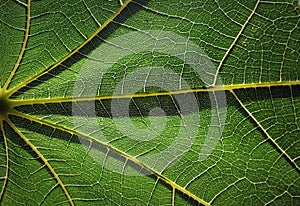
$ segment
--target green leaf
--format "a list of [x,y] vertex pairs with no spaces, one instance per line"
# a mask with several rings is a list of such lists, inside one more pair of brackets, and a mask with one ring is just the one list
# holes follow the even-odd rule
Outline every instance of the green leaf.
[[153,0],[101,1],[80,0],[56,1],[7,0],[0,2],[0,41],[1,45],[0,76],[0,205],[217,205],[300,205],[300,200],[300,37],[299,1],[229,1]]

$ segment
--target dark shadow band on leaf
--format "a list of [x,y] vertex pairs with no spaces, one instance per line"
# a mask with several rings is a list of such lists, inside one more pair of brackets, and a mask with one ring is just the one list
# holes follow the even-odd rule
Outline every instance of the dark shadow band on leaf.
[[[142,6],[147,4],[149,0],[136,0],[135,3],[129,3],[125,9],[110,23],[99,33],[89,42],[84,46],[77,52],[64,61],[58,66],[44,75],[37,79],[33,81],[24,87],[14,93],[11,97],[15,98],[24,93],[32,88],[36,87],[36,86],[48,81],[49,79],[53,78],[64,71],[69,69],[73,65],[85,58],[87,58],[87,55],[90,53],[101,44],[117,30],[125,21],[136,13],[143,9]],[[54,64],[46,68],[45,69],[51,68]]]
[[[162,116],[186,115],[187,114],[198,113],[199,111],[212,109],[212,104],[210,100],[209,93],[205,92],[199,92],[197,93],[192,93],[172,95],[153,96],[145,97],[124,98],[114,99],[114,103],[112,105],[112,99],[108,99],[92,101],[86,101],[68,102],[60,103],[38,104],[19,106],[15,108],[16,110],[33,115],[48,115],[75,116],[94,117],[92,116],[112,118],[133,117]],[[194,97],[193,101],[197,101],[197,107],[195,107],[189,103],[189,97]],[[118,107],[117,113],[112,114],[112,106]],[[185,101],[185,105],[180,105],[177,100],[179,99]],[[155,108],[160,108],[162,112],[153,112]]]
[[294,86],[276,86],[260,88],[239,89],[234,90],[242,102],[255,102],[268,99],[274,99],[289,98],[300,97],[300,86],[296,85]]
[[46,125],[43,125],[30,120],[18,117],[12,115],[8,117],[10,118],[10,120],[18,127],[23,128],[32,132],[40,134],[50,139],[53,137],[63,140],[64,140],[67,142],[80,143],[80,142],[77,136],[63,131],[59,129],[53,128]]

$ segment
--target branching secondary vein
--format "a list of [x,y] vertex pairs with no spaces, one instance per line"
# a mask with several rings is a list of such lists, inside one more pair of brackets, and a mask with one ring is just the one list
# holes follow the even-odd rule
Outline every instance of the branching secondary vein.
[[[30,83],[47,74],[52,70],[56,68],[76,53],[84,46],[88,43],[114,20],[127,6],[132,0],[129,0],[120,6],[120,8],[109,18],[89,37],[81,44],[67,55],[48,68],[47,68],[35,75],[24,81],[15,87],[7,91],[8,96],[10,96],[17,91],[24,87]],[[28,33],[29,31],[29,22],[28,24]],[[30,5],[27,7],[30,8]],[[29,13],[30,11],[28,8]],[[27,43],[27,38],[26,41]],[[25,51],[25,46],[24,49]],[[10,81],[9,79],[8,82]]]
[[27,2],[26,9],[27,7],[26,20],[26,25],[24,38],[21,50],[18,57],[17,61],[10,75],[7,79],[2,89],[5,90],[7,89],[12,79],[16,73],[17,69],[18,69],[21,62],[23,58],[27,44],[29,35],[30,23],[30,18],[31,20],[30,13],[31,6],[30,4],[30,0],[28,0]]
[[71,197],[64,184],[60,178],[59,176],[51,165],[48,161],[38,149],[29,141],[27,137],[25,137],[23,133],[9,120],[7,121],[10,126],[23,140],[38,156],[43,162],[46,165],[50,172],[54,177],[57,181],[60,186],[64,192],[70,204],[73,206],[75,205]]
[[236,99],[237,101],[241,106],[244,110],[259,127],[266,136],[268,140],[270,140],[275,147],[279,150],[281,155],[287,158],[292,166],[296,169],[298,173],[300,173],[300,169],[298,165],[295,162],[289,155],[287,152],[282,149],[274,139],[270,136],[268,132],[260,123],[255,117],[247,108],[239,98],[236,93],[232,90],[231,91],[231,92]]
[[257,8],[259,4],[260,0],[258,0],[254,8],[249,16],[242,27],[241,28],[239,32],[234,40],[228,49],[220,62],[215,75],[213,83],[213,85],[214,87],[217,83],[218,78],[220,70],[223,65],[224,62],[229,54],[240,37],[242,33],[243,32],[250,21],[252,17],[256,11]]

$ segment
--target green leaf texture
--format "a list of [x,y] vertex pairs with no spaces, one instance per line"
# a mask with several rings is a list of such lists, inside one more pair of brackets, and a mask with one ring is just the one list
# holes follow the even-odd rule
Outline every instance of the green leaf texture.
[[0,205],[300,205],[300,1],[257,0],[244,1],[210,0],[203,1],[195,0],[68,0],[64,1],[12,0],[0,0],[0,144]]

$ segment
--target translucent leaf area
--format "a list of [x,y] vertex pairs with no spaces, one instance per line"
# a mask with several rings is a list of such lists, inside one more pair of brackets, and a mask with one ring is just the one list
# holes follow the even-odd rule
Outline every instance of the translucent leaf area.
[[0,205],[300,205],[300,5],[300,1],[279,1],[179,0],[71,0],[61,1],[15,0],[0,0]]

